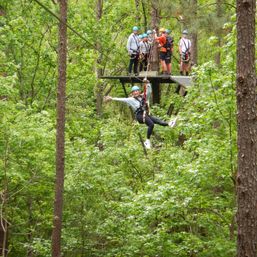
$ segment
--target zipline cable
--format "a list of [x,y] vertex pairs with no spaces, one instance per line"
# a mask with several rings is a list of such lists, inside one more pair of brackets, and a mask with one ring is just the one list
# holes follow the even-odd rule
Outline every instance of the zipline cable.
[[[68,28],[75,34],[84,41],[95,50],[99,53],[106,57],[108,58],[106,59],[112,60],[109,55],[107,55],[103,52],[98,49],[96,49],[94,44],[92,43],[86,38],[78,32],[70,25],[66,22],[64,22],[67,27]],[[40,6],[46,11],[50,14],[60,22],[63,23],[63,21],[52,11],[46,6],[38,0],[32,0],[35,2]]]
[[[67,27],[68,28],[75,34],[89,45],[95,50],[99,53],[106,57],[107,57],[107,59],[114,61],[109,57],[111,56],[107,55],[103,52],[98,49],[95,48],[94,44],[93,44],[89,41],[82,35],[78,32],[70,25],[66,22],[64,22]],[[57,15],[46,6],[38,0],[31,0],[37,3],[40,6],[47,12],[50,14],[60,22],[63,22]],[[142,79],[135,77],[134,78],[142,83],[143,81]]]

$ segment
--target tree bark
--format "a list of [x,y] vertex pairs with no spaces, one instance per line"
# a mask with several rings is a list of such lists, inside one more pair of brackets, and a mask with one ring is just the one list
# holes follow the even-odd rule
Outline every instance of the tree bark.
[[136,18],[135,16],[136,21],[136,25],[139,26],[140,24],[140,16],[141,18],[140,11],[140,0],[135,0],[136,14]]
[[[31,227],[33,223],[32,205],[32,203],[33,201],[31,196],[30,195],[28,199],[27,199],[28,215],[28,226],[29,230],[27,235],[28,239],[28,243],[31,245],[32,245],[33,237],[33,229],[32,231]],[[33,256],[33,251],[32,247],[29,247],[27,253],[27,257],[33,257],[34,255]]]
[[[192,32],[192,42],[191,53],[191,57],[192,65],[197,65],[198,61],[198,37],[197,28],[196,30]],[[192,20],[197,20],[197,14],[198,0],[192,0],[192,16],[195,18]]]
[[[155,71],[159,72],[159,54],[158,43],[154,41],[151,51],[149,60],[150,64],[150,71]],[[158,32],[160,21],[160,14],[158,5],[158,1],[153,0],[152,3],[151,8],[151,27],[155,29]],[[158,103],[160,103],[160,94],[161,96],[160,87],[160,83],[157,81],[156,81],[152,84],[153,90],[153,104]]]
[[[102,114],[103,95],[103,93],[104,87],[102,82],[98,81],[97,80],[96,87],[96,110],[98,115],[101,116]],[[100,66],[102,62],[102,56],[101,51],[102,49],[101,42],[98,37],[96,40],[96,49],[98,52],[98,57],[96,61],[96,72],[97,78],[101,77],[103,74],[103,68],[100,67]],[[96,21],[98,24],[102,17],[103,5],[103,0],[97,0],[96,7]]]
[[8,173],[9,153],[9,140],[7,137],[5,140],[5,150],[3,162],[4,173],[3,180],[3,189],[0,195],[1,199],[0,210],[0,244],[1,256],[7,256],[8,252],[8,224],[7,220],[8,214],[8,210],[7,206],[8,202],[9,184],[8,179]]
[[66,24],[67,20],[67,0],[59,0],[60,10],[60,14],[59,33],[58,66],[58,78],[57,101],[57,123],[56,146],[56,173],[55,190],[54,213],[53,225],[52,240],[52,257],[61,257],[61,238],[63,203],[64,175],[65,163],[65,102],[66,80],[67,53],[67,28]]
[[[158,2],[157,2],[154,0],[152,1],[151,10],[151,27],[157,31],[158,32],[160,22],[160,18],[158,6]],[[153,71],[158,71],[159,73],[159,55],[158,44],[156,41],[153,45],[151,52],[150,61],[150,70]]]
[[237,101],[238,149],[238,161],[237,184],[237,223],[238,227],[237,242],[237,257],[257,257],[257,134],[256,117],[257,113],[256,108],[256,81],[255,58],[255,22],[256,4],[255,0],[237,0],[237,84]]
[[147,16],[146,11],[146,7],[144,1],[141,1],[142,8],[143,14],[143,18],[144,30],[147,31],[148,27]]
[[[216,7],[217,17],[219,21],[222,16],[222,9],[221,4],[222,4],[221,0],[216,0]],[[218,39],[217,45],[218,49],[220,49],[221,45],[222,29],[222,27],[220,27],[220,24],[217,29],[216,35]],[[220,65],[221,61],[221,55],[220,50],[218,50],[218,51],[215,56],[215,63],[218,65]]]

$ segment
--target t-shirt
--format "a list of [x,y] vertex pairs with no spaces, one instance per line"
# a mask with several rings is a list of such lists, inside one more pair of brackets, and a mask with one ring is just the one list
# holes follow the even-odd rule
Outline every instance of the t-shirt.
[[127,49],[130,53],[131,50],[133,53],[139,52],[139,38],[137,34],[132,33],[129,37],[127,43]]
[[164,47],[163,47],[166,43],[166,36],[162,36],[164,35],[161,36],[156,38],[161,46],[162,46],[160,50],[162,52],[167,52],[167,49]]
[[189,39],[185,38],[181,38],[179,42],[179,46],[182,52],[184,53],[191,48],[191,41]]
[[148,42],[144,41],[141,41],[139,45],[140,47],[140,53],[146,54],[149,53],[150,49],[150,44],[149,46]]

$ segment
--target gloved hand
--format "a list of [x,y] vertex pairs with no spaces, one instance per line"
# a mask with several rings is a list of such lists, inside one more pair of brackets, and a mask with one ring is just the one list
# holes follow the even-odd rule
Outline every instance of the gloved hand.
[[110,96],[104,96],[103,100],[104,98],[104,102],[108,102],[112,100],[112,97]]

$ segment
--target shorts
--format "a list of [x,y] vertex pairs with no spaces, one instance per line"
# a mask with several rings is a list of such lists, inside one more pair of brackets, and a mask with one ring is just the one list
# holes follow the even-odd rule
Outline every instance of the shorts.
[[171,52],[167,52],[166,55],[165,62],[166,64],[170,64],[171,62],[172,56]]
[[165,61],[166,64],[170,64],[171,62],[172,55],[171,52],[160,52],[160,60]]
[[164,52],[160,52],[160,60],[161,60],[165,61],[166,59],[166,54],[168,53]]

